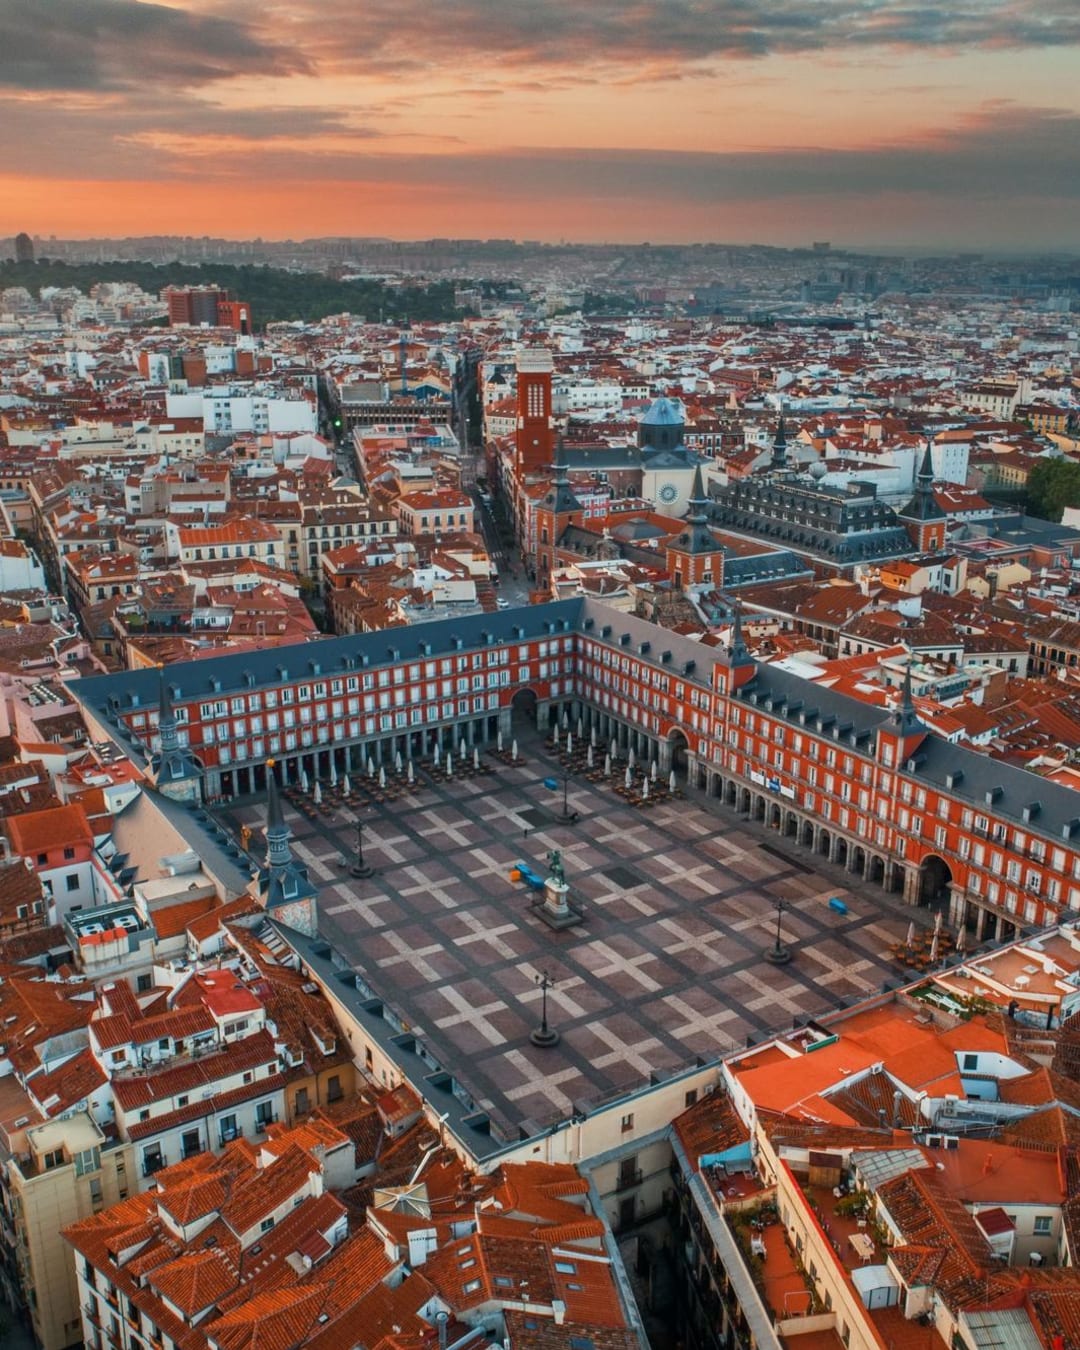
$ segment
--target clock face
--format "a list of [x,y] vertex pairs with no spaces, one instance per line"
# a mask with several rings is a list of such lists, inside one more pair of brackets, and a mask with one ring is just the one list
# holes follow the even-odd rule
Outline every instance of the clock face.
[[660,487],[659,494],[659,498],[664,504],[669,504],[675,501],[678,496],[678,488],[674,483],[668,482]]

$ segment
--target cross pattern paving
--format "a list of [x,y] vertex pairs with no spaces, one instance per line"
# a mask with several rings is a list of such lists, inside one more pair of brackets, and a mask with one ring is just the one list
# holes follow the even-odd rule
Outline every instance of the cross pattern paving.
[[[792,844],[701,799],[668,800],[644,810],[628,805],[605,785],[572,779],[568,795],[578,823],[558,824],[562,795],[542,785],[555,767],[538,743],[522,746],[530,759],[516,767],[488,760],[493,772],[449,783],[428,781],[412,796],[363,808],[365,855],[376,875],[356,881],[348,873],[357,812],[348,805],[310,821],[287,809],[295,849],[319,887],[320,932],[453,1074],[507,1137],[549,1125],[574,1110],[642,1087],[653,1073],[682,1069],[790,1025],[795,1015],[813,1015],[876,992],[897,974],[887,949],[905,933],[911,913],[876,888],[846,889],[843,874]],[[548,851],[557,848],[585,920],[577,927],[552,932],[532,912],[533,893],[508,878],[518,858],[546,875]],[[528,1038],[541,1013],[537,976],[549,972],[548,1019],[562,1038],[554,1049],[536,1048]],[[796,953],[791,965],[775,968],[762,957],[775,938],[776,900],[784,901],[783,939]],[[263,805],[234,805],[227,813],[233,824],[260,828]],[[845,916],[830,909],[827,900],[838,894],[849,908]]]

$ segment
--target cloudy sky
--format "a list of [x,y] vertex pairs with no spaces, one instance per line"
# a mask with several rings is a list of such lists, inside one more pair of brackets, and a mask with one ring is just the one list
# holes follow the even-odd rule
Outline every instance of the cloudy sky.
[[331,234],[796,243],[819,237],[846,244],[996,248],[1080,246],[1080,5],[1076,0],[281,0],[0,0],[0,234],[21,230],[60,235],[178,233],[297,238]]

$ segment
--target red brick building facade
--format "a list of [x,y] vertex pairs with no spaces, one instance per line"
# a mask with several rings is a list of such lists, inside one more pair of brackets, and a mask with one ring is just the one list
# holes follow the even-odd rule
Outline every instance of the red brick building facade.
[[[266,759],[276,757],[283,783],[298,780],[302,767],[312,778],[393,761],[395,756],[429,758],[438,742],[444,749],[481,746],[511,732],[514,713],[545,726],[564,713],[668,773],[673,767],[690,785],[916,904],[948,902],[954,922],[967,921],[978,936],[1008,936],[1026,925],[1054,922],[1080,907],[1080,799],[1073,790],[930,733],[918,722],[907,691],[898,689],[892,713],[750,658],[737,625],[731,650],[714,648],[580,597],[511,611],[172,666],[167,674],[180,737],[202,764],[206,797],[264,790]],[[127,671],[74,684],[94,737],[114,737],[129,753],[150,755],[156,747],[157,671]]]

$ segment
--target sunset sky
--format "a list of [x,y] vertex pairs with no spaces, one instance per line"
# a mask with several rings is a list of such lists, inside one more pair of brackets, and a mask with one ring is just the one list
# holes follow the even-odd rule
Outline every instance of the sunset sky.
[[0,231],[78,236],[164,233],[275,238],[329,235],[500,236],[578,240],[803,243],[816,237],[853,245],[1080,249],[1080,2],[1074,0],[474,0],[181,0],[169,5],[126,0],[0,0]]

